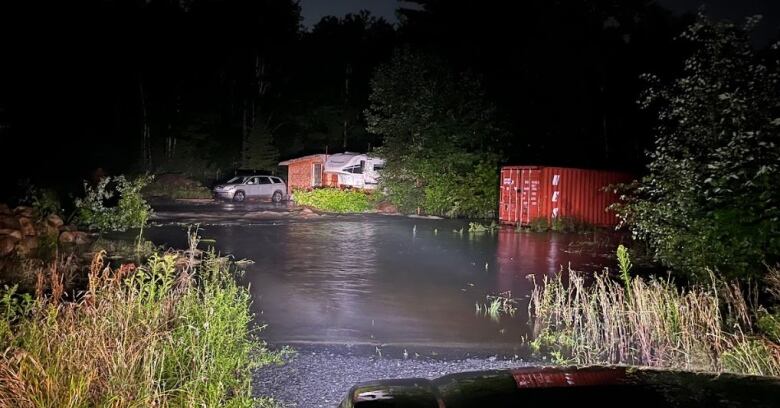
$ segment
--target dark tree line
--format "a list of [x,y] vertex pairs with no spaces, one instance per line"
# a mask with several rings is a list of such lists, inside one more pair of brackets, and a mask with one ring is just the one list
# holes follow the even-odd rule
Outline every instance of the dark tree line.
[[[509,134],[499,147],[506,162],[640,169],[644,150],[649,146],[650,119],[636,104],[644,71],[671,75],[680,70],[686,49],[672,38],[688,23],[651,2],[628,1],[554,2],[539,0],[525,2],[444,0],[415,0],[419,7],[398,10],[400,21],[395,26],[364,11],[340,17],[325,17],[309,30],[300,26],[300,6],[293,0],[154,0],[148,1],[92,0],[66,4],[29,1],[4,3],[2,13],[8,38],[16,39],[6,51],[0,78],[0,122],[5,154],[23,157],[36,168],[31,176],[46,176],[49,167],[61,170],[56,175],[78,180],[99,166],[111,172],[152,170],[183,172],[207,181],[241,167],[272,171],[274,161],[311,153],[374,149],[382,144],[382,136],[368,132],[365,117],[372,75],[402,47],[436,58],[455,74],[477,79],[488,102],[495,107],[495,122]],[[8,180],[28,176],[29,166],[22,168],[4,160],[3,171]]]

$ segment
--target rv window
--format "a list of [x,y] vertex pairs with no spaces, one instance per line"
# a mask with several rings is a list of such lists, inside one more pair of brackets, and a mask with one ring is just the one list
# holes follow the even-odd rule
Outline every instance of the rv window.
[[384,164],[374,164],[373,166],[373,170],[376,171],[378,171],[384,169]]
[[359,165],[355,165],[347,167],[344,170],[345,172],[355,174],[362,174],[363,172],[363,170],[361,166]]

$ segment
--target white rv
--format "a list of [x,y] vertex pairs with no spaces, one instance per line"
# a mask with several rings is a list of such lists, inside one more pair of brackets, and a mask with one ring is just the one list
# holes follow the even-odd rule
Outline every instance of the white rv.
[[379,174],[384,166],[385,160],[364,154],[346,152],[328,156],[325,165],[325,173],[338,174],[338,184],[341,185],[364,189],[375,189],[378,183]]

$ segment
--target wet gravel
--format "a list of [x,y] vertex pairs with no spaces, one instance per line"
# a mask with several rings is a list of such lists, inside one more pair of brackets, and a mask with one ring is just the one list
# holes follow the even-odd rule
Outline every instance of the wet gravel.
[[382,379],[422,377],[431,379],[456,372],[509,368],[528,365],[515,357],[498,357],[500,356],[458,358],[453,355],[430,355],[423,356],[408,352],[406,359],[401,350],[389,355],[381,350],[369,356],[366,350],[355,352],[326,347],[322,348],[299,350],[285,365],[265,367],[257,370],[254,374],[253,386],[256,394],[272,397],[286,407],[336,407],[346,394],[350,387],[359,382]]

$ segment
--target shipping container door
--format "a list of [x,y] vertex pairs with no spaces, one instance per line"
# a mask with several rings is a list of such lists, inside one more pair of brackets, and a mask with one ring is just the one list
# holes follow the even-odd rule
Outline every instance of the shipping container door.
[[514,175],[517,170],[508,168],[503,168],[501,174],[500,198],[499,207],[499,219],[504,222],[512,223],[517,222],[515,215],[516,199],[517,194],[516,189],[517,185],[517,181]]
[[520,176],[521,181],[520,186],[520,202],[518,207],[520,208],[520,215],[519,219],[521,224],[528,225],[534,219],[540,216],[539,196],[541,172],[539,169],[520,169]]

